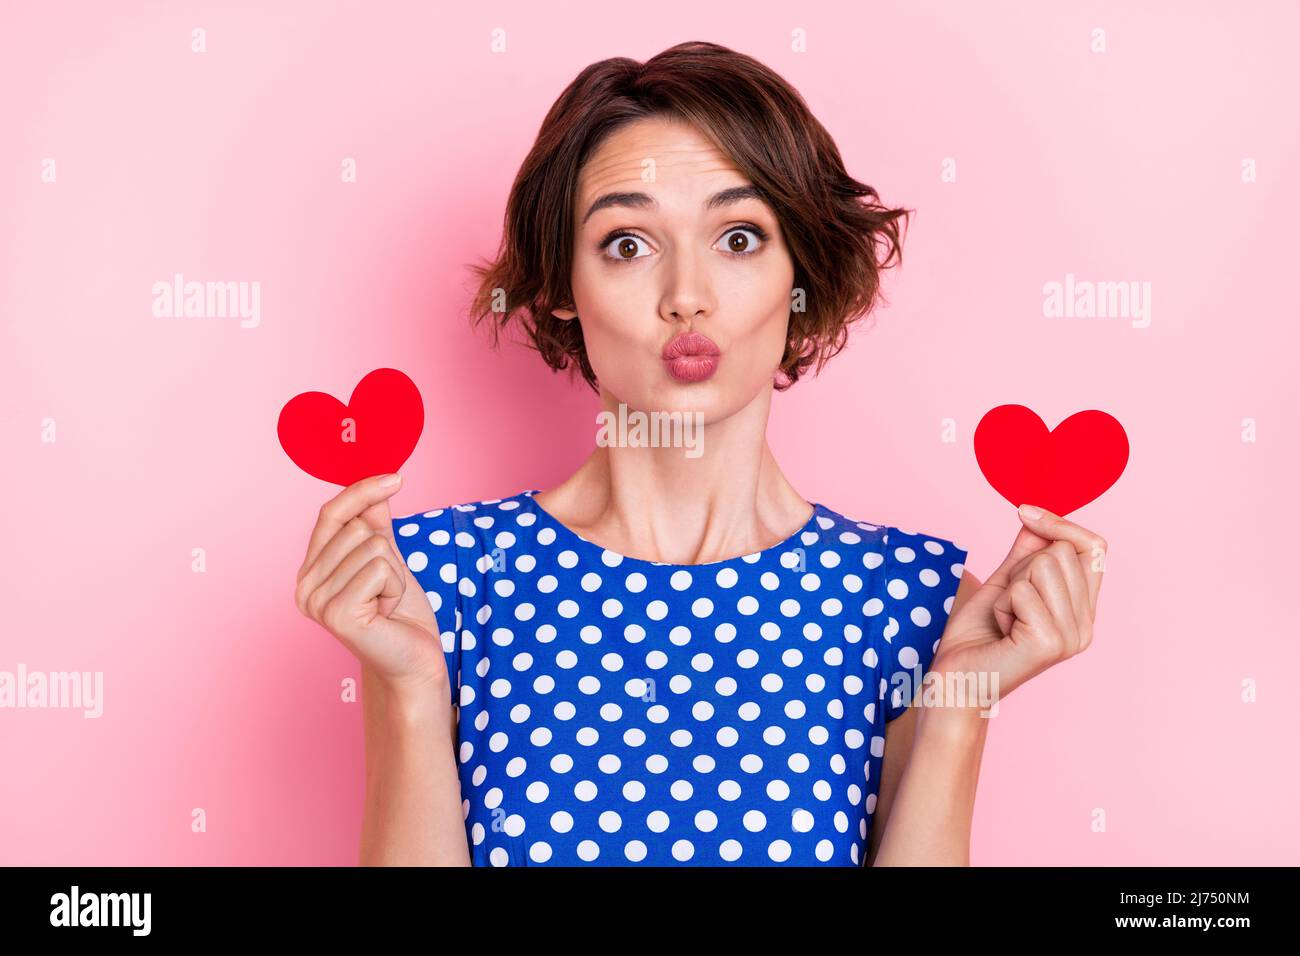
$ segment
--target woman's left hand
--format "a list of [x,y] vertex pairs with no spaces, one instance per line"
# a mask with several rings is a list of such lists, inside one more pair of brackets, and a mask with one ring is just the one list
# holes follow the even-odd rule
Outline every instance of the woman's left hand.
[[1096,533],[1044,510],[1035,518],[1027,505],[1019,513],[1022,525],[1005,560],[959,609],[948,623],[932,664],[931,672],[968,674],[997,673],[996,693],[1000,699],[1032,677],[1086,649],[1091,643],[1099,589],[1105,566],[1106,541]]

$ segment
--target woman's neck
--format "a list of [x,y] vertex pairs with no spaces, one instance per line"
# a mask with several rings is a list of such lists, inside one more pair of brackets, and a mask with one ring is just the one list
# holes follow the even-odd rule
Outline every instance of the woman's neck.
[[[661,429],[657,437],[687,434],[686,443],[645,446],[642,442],[656,434],[653,418],[625,409],[620,413],[617,400],[602,393],[607,426],[601,435],[612,442],[598,445],[582,465],[560,485],[535,495],[538,504],[562,523],[585,538],[620,554],[675,564],[702,564],[763,550],[784,540],[809,521],[812,506],[793,488],[780,469],[765,438],[771,397],[770,389],[738,412],[689,434],[693,412],[676,417],[677,432]],[[639,437],[632,429],[642,427]]]

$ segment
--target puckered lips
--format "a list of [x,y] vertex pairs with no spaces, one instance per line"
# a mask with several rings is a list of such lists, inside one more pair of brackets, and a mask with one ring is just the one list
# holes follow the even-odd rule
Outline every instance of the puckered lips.
[[712,376],[719,365],[721,352],[717,345],[707,336],[697,331],[679,333],[665,345],[661,356],[670,375],[679,382],[690,383],[702,381]]

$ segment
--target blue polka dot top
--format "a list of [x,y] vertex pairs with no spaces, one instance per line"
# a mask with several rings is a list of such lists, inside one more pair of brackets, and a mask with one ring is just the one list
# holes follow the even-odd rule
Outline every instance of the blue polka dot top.
[[909,707],[944,630],[968,553],[949,540],[845,517],[818,503],[804,528],[767,550],[707,564],[677,565],[622,556],[581,537],[534,503],[535,488],[507,498],[453,505],[392,520],[398,548],[434,608],[459,716],[457,758],[468,847],[473,865],[862,866],[877,796],[886,724]]

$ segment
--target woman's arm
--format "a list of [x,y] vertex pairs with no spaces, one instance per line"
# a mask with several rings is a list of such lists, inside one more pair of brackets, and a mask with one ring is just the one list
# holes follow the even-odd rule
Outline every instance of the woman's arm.
[[384,684],[370,667],[362,665],[362,695],[365,732],[365,805],[361,836],[360,865],[398,865],[471,866],[464,822],[455,748],[459,707],[453,711],[447,690],[400,694]]
[[[995,704],[1029,679],[1085,650],[1092,642],[1100,584],[1104,573],[1107,543],[1100,535],[1049,511],[1024,504],[1017,511],[1022,524],[1005,558],[984,583],[965,573],[930,670],[933,674],[994,679]],[[914,719],[914,741],[907,745],[905,724],[897,749],[888,733],[882,778],[897,776],[897,792],[874,859],[875,865],[968,865],[971,816],[987,727],[978,704],[944,700],[945,706],[920,708]],[[890,769],[890,754],[908,756]],[[898,725],[905,719],[901,714],[891,724]]]
[[[988,722],[970,708],[928,708],[914,703],[887,726],[881,775],[866,861],[867,866],[914,865],[969,865],[969,845],[976,788]],[[967,570],[955,596],[949,619],[982,583]]]
[[301,613],[318,623],[353,653],[361,665],[366,771],[360,858],[362,865],[387,864],[470,865],[456,760],[456,720],[451,704],[451,680],[433,605],[408,566],[396,542],[388,499],[401,485],[400,474],[372,476],[352,484],[322,505],[297,577],[294,600]]

